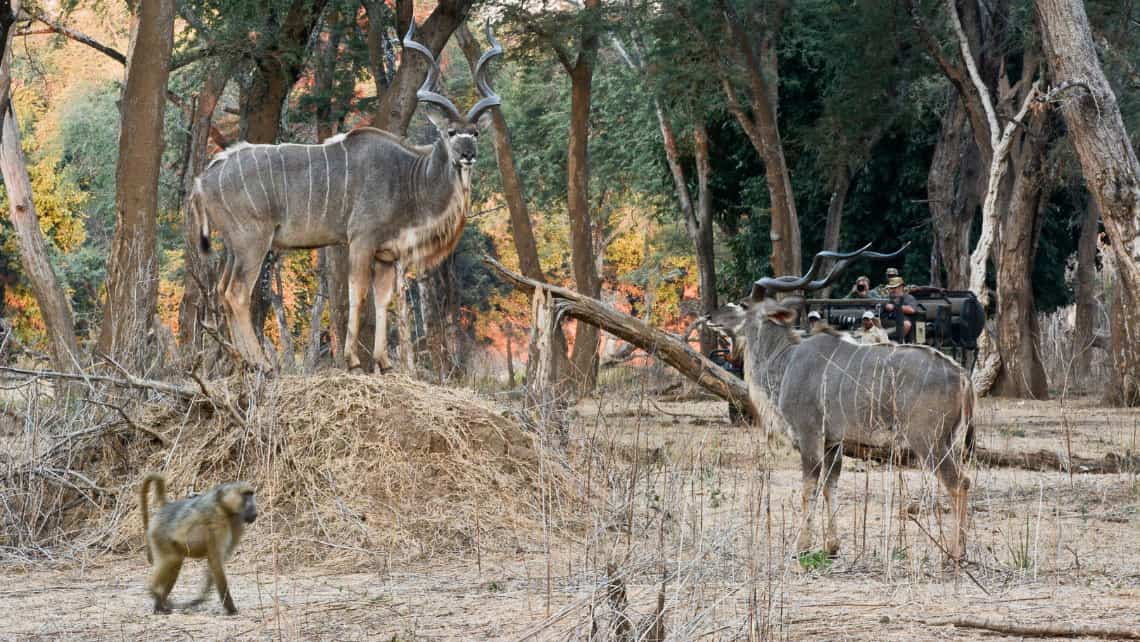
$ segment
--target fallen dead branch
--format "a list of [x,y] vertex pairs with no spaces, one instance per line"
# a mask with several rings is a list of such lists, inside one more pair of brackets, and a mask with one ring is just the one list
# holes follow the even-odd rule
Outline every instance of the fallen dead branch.
[[995,618],[986,618],[974,616],[955,616],[946,618],[929,619],[920,621],[928,626],[954,626],[960,628],[981,629],[1016,636],[1049,637],[1090,637],[1110,639],[1140,639],[1140,629],[1129,627],[1063,623],[1039,624],[1026,624],[1006,621]]
[[54,371],[25,369],[5,366],[0,366],[0,372],[6,372],[36,378],[42,378],[107,383],[120,387],[150,390],[185,399],[191,400],[200,395],[199,391],[192,387],[167,382],[145,379],[124,373],[124,378],[117,378],[103,375],[66,373]]
[[721,368],[674,336],[651,326],[634,317],[614,310],[597,300],[568,289],[538,282],[511,271],[492,258],[484,257],[485,262],[499,273],[517,289],[530,294],[536,287],[548,290],[557,301],[560,310],[570,317],[593,325],[636,346],[673,367],[687,377],[714,394],[758,417],[746,388],[741,380]]

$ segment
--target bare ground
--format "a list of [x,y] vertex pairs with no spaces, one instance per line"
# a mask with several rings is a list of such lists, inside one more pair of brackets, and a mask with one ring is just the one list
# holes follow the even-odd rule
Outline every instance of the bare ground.
[[[465,552],[393,556],[377,554],[371,563],[286,566],[283,555],[237,555],[231,567],[231,586],[241,613],[224,618],[215,598],[196,610],[155,617],[142,585],[147,568],[141,553],[127,557],[79,551],[45,562],[42,556],[10,557],[0,569],[0,639],[304,639],[339,640],[586,639],[593,625],[604,633],[616,620],[606,590],[607,563],[622,577],[635,630],[653,612],[663,575],[665,627],[670,639],[747,639],[749,634],[791,639],[1002,639],[983,631],[925,624],[942,616],[975,615],[1022,623],[1088,623],[1140,627],[1140,485],[1135,474],[1095,475],[974,468],[969,563],[961,572],[947,566],[936,541],[942,519],[932,475],[847,459],[840,487],[842,552],[833,562],[819,556],[798,562],[790,549],[800,527],[798,455],[783,445],[772,448],[756,430],[728,425],[723,402],[670,403],[619,395],[579,406],[571,428],[571,449],[592,454],[575,458],[579,481],[600,490],[589,505],[551,500],[545,529],[476,533]],[[978,412],[980,444],[1014,451],[1047,449],[1089,456],[1136,451],[1140,413],[1100,408],[1090,401],[1020,402],[984,400]],[[201,581],[199,565],[189,565],[175,591],[175,601],[191,597]]]

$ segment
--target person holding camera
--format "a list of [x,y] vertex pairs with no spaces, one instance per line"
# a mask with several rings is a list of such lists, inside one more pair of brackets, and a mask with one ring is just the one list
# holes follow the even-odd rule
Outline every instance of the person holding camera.
[[911,343],[914,339],[914,320],[918,310],[917,300],[911,295],[906,293],[904,280],[899,276],[892,276],[887,283],[890,301],[884,305],[884,318],[892,318],[894,322],[893,338],[899,343]]
[[851,290],[848,295],[848,298],[870,298],[871,296],[870,280],[866,275],[861,275],[856,280]]

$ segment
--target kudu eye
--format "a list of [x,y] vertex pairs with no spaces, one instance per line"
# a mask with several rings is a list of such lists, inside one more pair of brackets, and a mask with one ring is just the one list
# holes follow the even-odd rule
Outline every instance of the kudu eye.
[[449,129],[447,133],[449,137],[454,137],[456,134],[456,130],[454,129]]

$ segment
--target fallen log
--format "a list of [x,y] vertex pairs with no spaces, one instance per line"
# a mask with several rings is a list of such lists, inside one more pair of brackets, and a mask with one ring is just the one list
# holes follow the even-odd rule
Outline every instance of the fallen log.
[[[1016,468],[1044,472],[1067,472],[1093,474],[1113,474],[1140,471],[1140,458],[1134,455],[1122,456],[1110,453],[1103,458],[1082,457],[1077,455],[1068,456],[1063,453],[1044,450],[1030,451],[1005,451],[976,447],[973,456],[979,464],[997,468]],[[894,460],[897,464],[917,466],[921,463],[912,451],[886,445],[872,445],[844,442],[844,456],[881,462]]]
[[1077,624],[1065,623],[1029,624],[1006,621],[995,618],[987,618],[972,616],[957,616],[946,618],[929,619],[921,621],[928,626],[944,626],[949,625],[959,628],[979,629],[1016,636],[1041,637],[1090,637],[1112,639],[1140,639],[1140,629],[1132,627],[1097,624]]
[[705,389],[737,406],[754,417],[758,417],[743,381],[718,366],[709,359],[670,334],[646,324],[635,317],[616,311],[597,300],[569,289],[538,282],[511,271],[491,257],[484,257],[484,261],[499,273],[518,290],[531,294],[535,288],[547,289],[556,300],[559,311],[572,318],[591,324],[644,350],[649,354],[662,360]]

